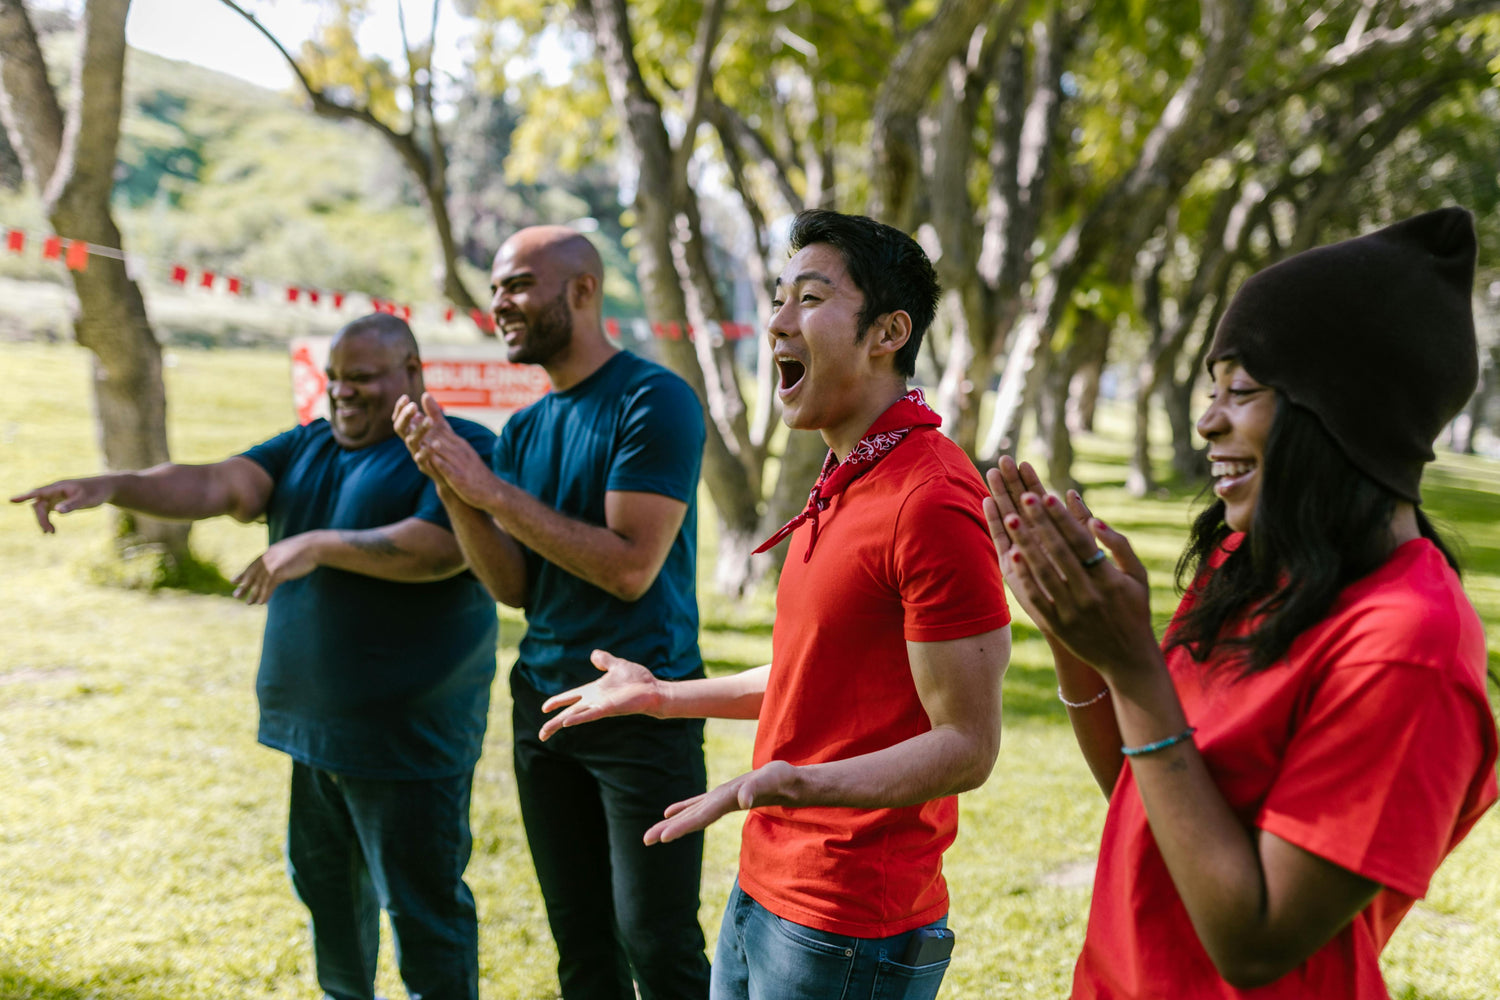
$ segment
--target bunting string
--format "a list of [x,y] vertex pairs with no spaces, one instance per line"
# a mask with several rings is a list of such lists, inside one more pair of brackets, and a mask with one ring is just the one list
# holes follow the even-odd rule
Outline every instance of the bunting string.
[[[453,305],[413,305],[358,291],[332,290],[226,273],[174,261],[163,272],[171,283],[186,291],[215,292],[260,300],[279,300],[289,306],[330,308],[335,311],[389,313],[410,322],[414,315],[451,324],[458,316]],[[142,257],[114,248],[52,234],[35,234],[16,227],[0,226],[7,253],[24,254],[30,244],[40,241],[41,258],[59,262],[75,272],[86,271],[91,255],[123,261],[131,278],[139,280],[159,265]],[[696,332],[692,326],[675,323],[653,323],[641,318],[605,317],[605,329],[614,340],[693,340]],[[715,335],[731,342],[756,336],[753,324],[724,321],[711,322]],[[470,309],[467,319],[486,335],[496,334],[496,324],[487,310]]]

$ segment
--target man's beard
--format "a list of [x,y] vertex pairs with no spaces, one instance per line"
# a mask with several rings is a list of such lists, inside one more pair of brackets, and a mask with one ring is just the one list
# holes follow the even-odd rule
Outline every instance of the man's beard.
[[544,307],[535,318],[526,318],[526,333],[520,345],[509,354],[511,363],[544,365],[571,344],[573,330],[572,317],[567,301],[566,285],[558,296]]

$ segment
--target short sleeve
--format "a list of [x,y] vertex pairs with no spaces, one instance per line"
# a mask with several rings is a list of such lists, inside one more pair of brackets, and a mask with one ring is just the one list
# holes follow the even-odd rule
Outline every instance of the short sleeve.
[[513,461],[515,428],[517,424],[517,418],[513,416],[504,426],[494,440],[488,457],[491,469],[499,477],[508,482],[514,482],[515,471]]
[[646,380],[632,390],[621,421],[619,441],[606,483],[606,490],[655,493],[687,503],[692,501],[697,487],[705,437],[702,407],[692,389],[678,377],[664,372]]
[[982,500],[977,486],[940,476],[921,484],[909,494],[898,515],[892,557],[904,613],[904,637],[911,642],[935,642],[970,637],[1005,626],[1010,620],[996,554],[982,515]]
[[1460,819],[1467,811],[1480,777],[1485,754],[1481,722],[1473,696],[1438,668],[1398,663],[1347,665],[1328,672],[1289,743],[1280,770],[1255,825],[1331,862],[1413,898],[1424,895],[1431,876],[1454,843]]
[[248,449],[237,456],[250,459],[265,470],[271,477],[273,481],[279,482],[285,478],[286,471],[295,457],[298,447],[307,433],[307,426],[299,426],[286,431]]

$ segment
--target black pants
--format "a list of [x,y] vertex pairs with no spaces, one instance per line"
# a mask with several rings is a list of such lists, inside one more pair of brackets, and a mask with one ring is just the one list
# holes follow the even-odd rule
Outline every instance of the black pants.
[[339,775],[293,762],[287,848],[288,865],[296,893],[310,910],[318,981],[326,996],[335,1000],[373,1000],[379,937],[379,909],[385,909],[390,917],[400,975],[412,1000],[475,1000],[478,995],[478,931],[474,898],[462,877],[471,852],[469,813],[472,773],[434,780],[384,781]]
[[542,744],[536,735],[544,718],[539,705],[546,699],[512,670],[515,771],[524,825],[559,954],[559,977],[564,1000],[634,1000],[633,977],[643,1000],[706,1000],[710,973],[698,916],[703,837],[701,833],[647,848],[641,838],[671,804],[706,790],[702,720],[660,720],[642,717],[608,719],[561,731]]

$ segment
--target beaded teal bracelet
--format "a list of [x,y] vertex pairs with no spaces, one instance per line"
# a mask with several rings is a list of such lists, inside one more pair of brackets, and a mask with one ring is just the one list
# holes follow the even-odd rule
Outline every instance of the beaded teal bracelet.
[[1152,753],[1191,739],[1196,731],[1196,727],[1190,727],[1178,734],[1137,747],[1121,747],[1121,752],[1128,757],[1134,757]]

